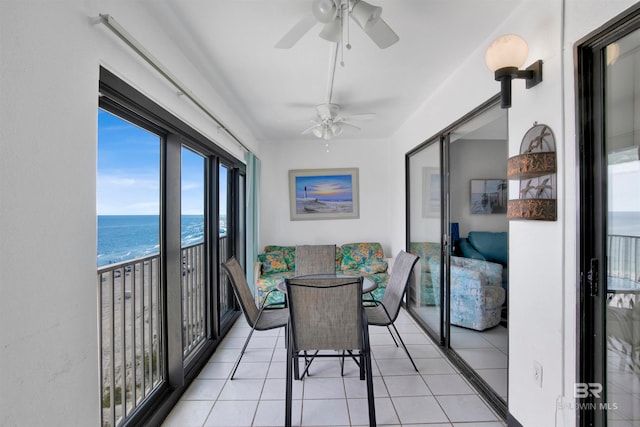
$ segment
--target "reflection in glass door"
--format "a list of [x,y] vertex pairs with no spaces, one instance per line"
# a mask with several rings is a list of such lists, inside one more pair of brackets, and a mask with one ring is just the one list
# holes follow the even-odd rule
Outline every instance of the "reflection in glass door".
[[205,226],[205,188],[206,176],[205,172],[206,158],[183,146],[181,152],[181,248],[182,270],[181,283],[183,330],[183,347],[185,362],[187,364],[190,358],[205,341],[208,335],[207,324],[208,273],[207,252]]
[[444,298],[439,274],[434,278],[433,271],[440,271],[441,255],[441,224],[442,220],[441,167],[440,142],[439,138],[429,142],[426,146],[408,157],[408,168],[409,174],[408,181],[409,201],[408,210],[409,236],[408,251],[419,256],[408,292],[408,304],[410,311],[424,322],[433,335],[443,342],[444,338],[443,323],[445,313],[442,309]]
[[606,284],[606,354],[606,401],[608,425],[640,425],[640,189],[640,112],[637,108],[640,104],[640,29],[606,46],[605,93],[605,120],[606,188]]
[[[218,169],[219,212],[218,239],[218,263],[219,265],[226,261],[233,254],[231,237],[233,228],[232,200],[230,198],[232,194],[231,168],[221,164]],[[221,322],[228,315],[234,311],[234,295],[229,282],[221,267],[218,267],[219,275],[219,308]]]
[[[508,224],[505,204],[507,184],[506,167],[508,157],[507,112],[501,109],[496,97],[431,139],[407,154],[407,197],[408,251],[420,256],[408,290],[407,304],[409,311],[442,346],[445,352],[499,412],[506,413],[508,370],[507,290]],[[481,191],[475,191],[474,182],[480,183]],[[487,199],[486,207],[482,202],[482,195]],[[478,203],[484,208],[475,209]]]
[[459,239],[454,240],[450,262],[450,348],[461,358],[474,374],[480,377],[502,401],[507,402],[508,364],[507,294],[508,288],[508,238],[509,222],[506,216],[507,175],[505,166],[508,160],[507,113],[499,105],[495,105],[452,130],[449,145],[450,222],[457,227]]
[[575,391],[576,402],[580,407],[579,421],[584,426],[640,426],[640,143],[640,8],[635,7],[632,12],[591,36],[577,48],[579,90],[578,94],[580,173],[581,190],[580,199],[580,355],[581,369]]

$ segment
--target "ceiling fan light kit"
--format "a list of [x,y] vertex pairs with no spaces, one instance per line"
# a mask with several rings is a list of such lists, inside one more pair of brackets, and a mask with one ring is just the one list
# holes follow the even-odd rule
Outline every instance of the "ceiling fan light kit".
[[351,11],[351,16],[365,32],[370,30],[377,23],[381,16],[382,8],[377,6],[374,6],[361,0],[354,4]]
[[314,16],[318,21],[323,23],[327,23],[333,20],[337,17],[338,11],[338,5],[332,0],[314,0],[312,4],[312,12]]
[[339,116],[339,105],[330,103],[327,104],[321,104],[316,106],[317,118],[311,121],[315,124],[303,131],[302,134],[312,133],[316,137],[328,141],[342,134],[345,127],[358,130],[361,129],[348,121],[358,119],[365,120],[374,118],[375,114],[362,114],[351,116]]
[[336,44],[333,62],[331,68],[330,81],[327,102],[316,106],[317,118],[311,121],[315,124],[304,130],[301,134],[312,134],[316,137],[327,141],[327,151],[329,140],[342,134],[345,126],[359,131],[360,128],[348,122],[349,119],[367,119],[372,118],[373,114],[362,114],[346,117],[338,116],[339,106],[332,103],[333,79],[335,74],[338,52],[343,39],[343,32],[347,30],[347,49],[351,48],[348,33],[349,29],[348,18],[351,17],[371,40],[380,48],[384,49],[396,43],[400,39],[397,35],[381,17],[382,13],[382,7],[372,5],[362,0],[313,0],[311,7],[311,14],[304,17],[278,41],[275,47],[285,49],[293,47],[312,27],[319,23],[324,24],[318,36]]
[[320,37],[328,41],[339,43],[342,38],[342,25],[340,20],[332,20],[324,25],[323,29],[319,34]]
[[311,14],[304,17],[277,42],[275,47],[285,49],[291,48],[312,28],[318,23],[325,24],[319,36],[329,41],[339,43],[342,38],[342,21],[350,16],[379,48],[384,49],[396,43],[400,38],[383,19],[381,7],[372,5],[362,0],[313,0],[311,7]]

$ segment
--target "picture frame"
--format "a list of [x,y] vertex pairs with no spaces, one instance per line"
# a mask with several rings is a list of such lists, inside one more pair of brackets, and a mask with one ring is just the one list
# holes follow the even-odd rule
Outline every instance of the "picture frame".
[[289,191],[290,219],[294,221],[299,220],[322,220],[345,219],[359,219],[359,183],[358,168],[333,168],[331,169],[309,169],[289,170]]
[[440,169],[436,167],[422,167],[422,181],[423,189],[422,193],[423,197],[422,204],[422,217],[425,218],[441,217],[441,192]]
[[471,214],[506,214],[508,201],[508,181],[505,179],[472,179],[470,182],[470,206]]

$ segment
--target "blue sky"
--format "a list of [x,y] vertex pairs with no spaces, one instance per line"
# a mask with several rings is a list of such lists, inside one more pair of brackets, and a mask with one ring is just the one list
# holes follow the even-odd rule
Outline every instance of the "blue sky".
[[[160,187],[160,137],[136,126],[109,113],[99,109],[98,114],[97,202],[97,215],[159,215]],[[188,149],[182,148],[182,214],[191,215],[201,215],[204,211],[204,158]],[[226,169],[222,168],[221,179],[226,183]],[[226,187],[220,198],[226,202]]]
[[298,176],[295,181],[296,189],[296,198],[305,198],[305,186],[306,188],[306,197],[311,198],[317,198],[320,200],[352,200],[352,179],[351,175],[335,175],[331,176]]

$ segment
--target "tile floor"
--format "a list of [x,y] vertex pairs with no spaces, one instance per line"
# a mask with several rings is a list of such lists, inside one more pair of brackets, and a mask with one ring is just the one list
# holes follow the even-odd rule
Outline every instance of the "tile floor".
[[[501,325],[482,331],[478,331],[451,325],[451,348],[457,352],[471,368],[475,370],[493,390],[506,401],[507,397],[508,371],[508,329]],[[440,320],[439,310],[432,306],[415,307],[418,315],[429,325],[434,328],[438,327]]]
[[[372,346],[375,401],[377,422],[381,426],[478,427],[502,427],[506,425],[477,394],[405,312],[401,311],[396,323],[419,369],[416,374],[402,349],[395,346],[385,327],[370,327],[370,337]],[[244,320],[240,318],[197,378],[185,393],[162,425],[165,427],[248,426],[282,426],[284,422],[285,368],[285,353],[283,329],[255,333],[233,381],[227,377],[250,329]],[[345,376],[341,378],[338,359],[314,360],[310,377],[294,382],[294,397],[293,414],[294,426],[367,426],[368,420],[365,381],[359,381],[358,369],[353,362],[345,364]]]

